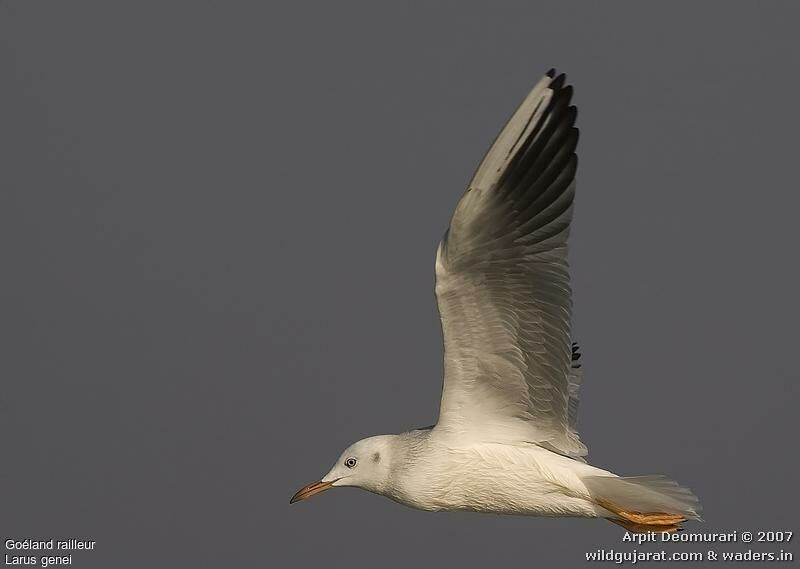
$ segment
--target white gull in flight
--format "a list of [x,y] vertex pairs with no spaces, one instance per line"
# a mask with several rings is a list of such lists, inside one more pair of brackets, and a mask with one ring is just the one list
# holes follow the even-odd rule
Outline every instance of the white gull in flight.
[[359,487],[414,508],[433,511],[456,510],[508,514],[605,518],[633,532],[652,531],[673,532],[687,519],[699,520],[700,506],[696,497],[687,489],[660,475],[623,477],[585,463],[587,451],[575,427],[581,371],[578,352],[571,335],[571,292],[567,259],[567,242],[573,210],[578,132],[574,125],[577,111],[571,104],[572,88],[551,70],[533,89],[507,123],[480,164],[466,193],[460,200],[436,255],[436,293],[444,337],[444,382],[438,423],[434,427],[393,435],[374,436],[354,443],[342,453],[331,470],[319,481],[304,487],[291,498],[293,503],[337,486]]

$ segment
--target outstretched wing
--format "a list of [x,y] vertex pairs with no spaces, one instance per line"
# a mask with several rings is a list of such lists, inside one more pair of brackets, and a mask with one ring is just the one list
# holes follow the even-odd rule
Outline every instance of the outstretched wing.
[[572,88],[564,85],[565,77],[551,71],[537,84],[505,126],[477,170],[466,194],[461,198],[436,256],[436,292],[444,338],[444,383],[438,429],[454,431],[481,440],[534,442],[568,456],[579,457],[587,453],[574,428],[574,420],[577,374],[572,378],[571,297],[567,259],[567,239],[572,215],[577,159],[576,107],[570,105]]

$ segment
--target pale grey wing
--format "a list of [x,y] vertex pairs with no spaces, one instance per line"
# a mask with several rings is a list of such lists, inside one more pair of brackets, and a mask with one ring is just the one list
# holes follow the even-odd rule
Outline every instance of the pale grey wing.
[[575,186],[577,132],[575,107],[570,105],[572,88],[564,85],[565,76],[549,72],[535,87],[508,122],[481,163],[468,190],[458,204],[448,230],[436,254],[436,292],[444,339],[444,383],[438,428],[483,440],[534,442],[573,458],[587,454],[573,426],[578,375],[573,373],[571,335],[571,294],[567,261],[567,244]]

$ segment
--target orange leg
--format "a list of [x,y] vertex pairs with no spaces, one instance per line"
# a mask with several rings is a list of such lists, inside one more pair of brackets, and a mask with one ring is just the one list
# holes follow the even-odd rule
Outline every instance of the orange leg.
[[659,525],[636,524],[627,520],[612,518],[606,518],[611,522],[616,524],[622,527],[631,533],[645,533],[649,532],[664,533],[674,533],[683,529],[678,524],[668,525],[667,524]]
[[680,524],[686,521],[686,518],[681,515],[661,512],[643,512],[627,511],[622,509],[611,503],[604,500],[598,500],[597,504],[609,511],[617,515],[620,519],[615,519],[609,518],[609,520],[627,529],[632,532],[639,533],[643,531],[651,531],[670,532],[677,531]]

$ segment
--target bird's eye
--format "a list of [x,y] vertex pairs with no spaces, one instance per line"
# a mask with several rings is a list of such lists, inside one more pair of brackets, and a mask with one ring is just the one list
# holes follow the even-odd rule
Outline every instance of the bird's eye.
[[353,457],[349,457],[344,461],[344,465],[349,468],[353,468],[355,467],[357,463],[357,459]]

